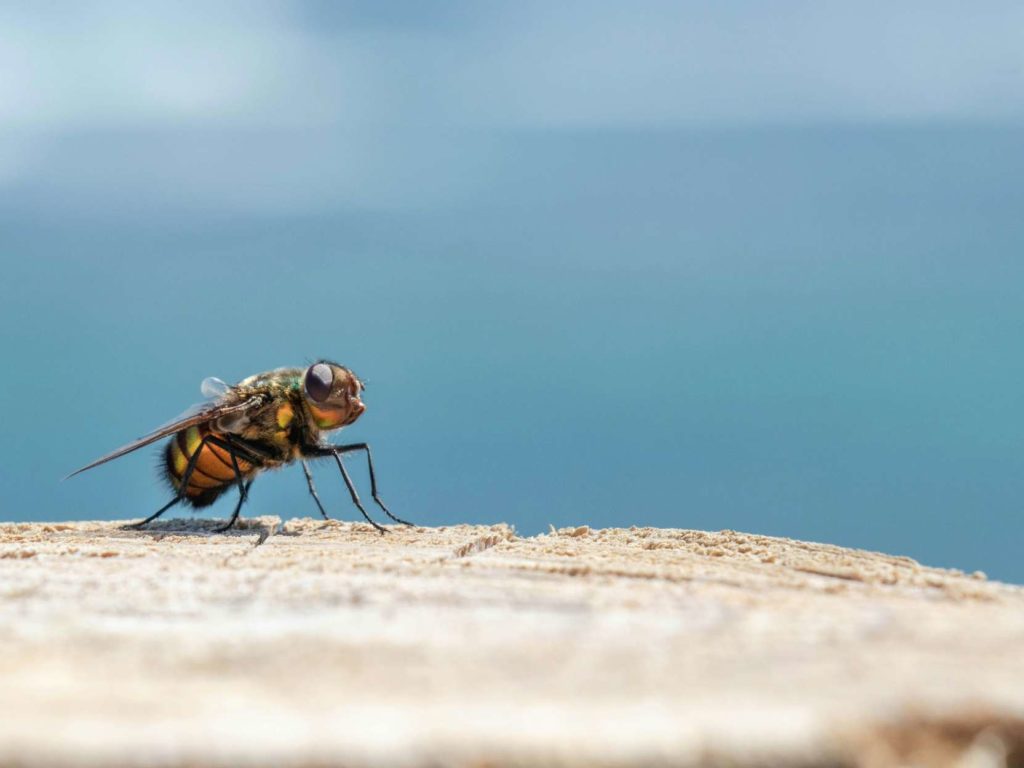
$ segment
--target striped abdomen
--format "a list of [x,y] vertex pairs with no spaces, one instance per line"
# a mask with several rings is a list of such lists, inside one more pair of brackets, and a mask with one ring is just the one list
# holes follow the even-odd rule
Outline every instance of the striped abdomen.
[[[192,456],[198,453],[185,492],[185,499],[195,507],[202,507],[211,504],[222,492],[238,485],[231,456],[225,448],[202,441],[208,436],[223,438],[203,424],[179,431],[168,443],[165,450],[165,472],[172,487],[178,491]],[[237,466],[244,479],[252,476],[260,468],[236,455]]]

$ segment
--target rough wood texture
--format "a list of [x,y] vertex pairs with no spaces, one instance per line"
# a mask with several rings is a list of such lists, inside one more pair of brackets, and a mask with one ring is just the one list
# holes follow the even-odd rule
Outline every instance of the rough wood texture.
[[1024,760],[1024,590],[971,575],[921,566],[905,558],[725,531],[568,529],[533,538],[517,538],[508,526],[396,529],[383,538],[364,525],[261,518],[228,535],[212,535],[204,521],[174,521],[147,532],[122,531],[113,523],[0,525],[0,765],[307,766],[780,764],[888,765],[892,763],[996,765]]

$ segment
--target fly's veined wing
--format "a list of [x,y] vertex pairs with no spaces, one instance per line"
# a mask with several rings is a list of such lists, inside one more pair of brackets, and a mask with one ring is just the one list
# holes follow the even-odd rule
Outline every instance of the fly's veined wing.
[[263,403],[263,397],[258,394],[240,401],[214,402],[194,406],[177,418],[142,437],[76,470],[63,479],[66,479],[90,469],[113,460],[187,428],[229,415],[243,416],[245,412],[257,407]]

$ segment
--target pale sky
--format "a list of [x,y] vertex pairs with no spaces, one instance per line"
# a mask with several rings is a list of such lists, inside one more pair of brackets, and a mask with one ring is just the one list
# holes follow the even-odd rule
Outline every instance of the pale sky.
[[214,124],[288,128],[314,125],[504,127],[671,126],[695,123],[1014,119],[1024,115],[1024,4],[927,2],[830,2],[452,3],[427,10],[415,3],[75,3],[48,9],[35,3],[0,7],[0,128],[32,131],[116,127]]

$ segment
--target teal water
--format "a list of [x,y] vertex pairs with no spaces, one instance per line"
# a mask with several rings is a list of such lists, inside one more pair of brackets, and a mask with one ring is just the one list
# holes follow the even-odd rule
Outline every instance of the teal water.
[[[383,494],[396,513],[423,524],[511,522],[524,534],[570,524],[736,529],[877,549],[1021,583],[1024,480],[1023,336],[1024,138],[1015,126],[909,124],[713,130],[436,133],[408,141],[388,136],[355,171],[343,137],[321,134],[297,138],[281,158],[259,152],[268,137],[227,131],[79,133],[58,142],[49,173],[0,188],[0,328],[5,362],[0,394],[5,430],[0,477],[0,519],[13,520],[107,519],[144,516],[165,501],[152,448],[62,483],[63,474],[170,418],[197,399],[205,376],[236,380],[257,371],[329,356],[349,365],[368,381],[366,416],[341,436],[373,443]],[[247,514],[314,515],[300,469],[292,468],[257,480]],[[356,518],[335,472],[323,465],[317,475],[321,492],[336,517]]]

